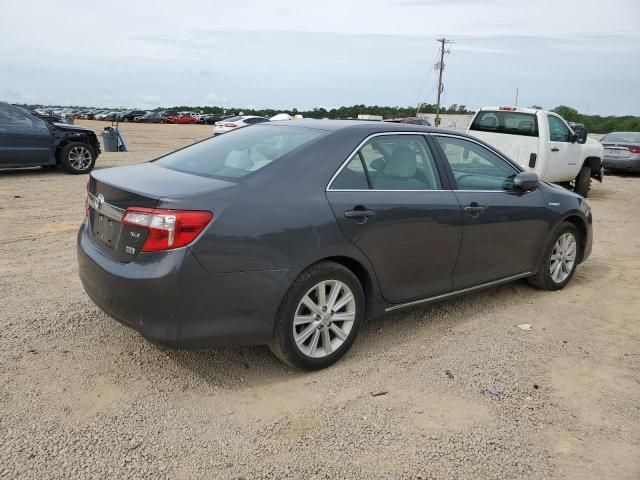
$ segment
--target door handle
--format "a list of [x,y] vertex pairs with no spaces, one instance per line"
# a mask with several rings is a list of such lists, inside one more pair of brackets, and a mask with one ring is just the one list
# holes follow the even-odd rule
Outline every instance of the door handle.
[[481,206],[475,205],[471,205],[473,206],[468,206],[464,208],[464,212],[468,214],[472,217],[475,218],[479,216],[484,210],[485,208]]
[[371,210],[361,209],[356,209],[352,210],[349,210],[344,212],[344,216],[347,218],[356,219],[365,219],[374,215],[375,215],[375,212]]
[[550,149],[552,150],[550,151],[554,152],[558,152],[560,149],[558,147],[554,147]]

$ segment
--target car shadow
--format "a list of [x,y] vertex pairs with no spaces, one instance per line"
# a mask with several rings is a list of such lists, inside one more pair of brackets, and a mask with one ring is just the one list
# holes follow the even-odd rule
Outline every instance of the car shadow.
[[[326,370],[315,372],[303,372],[287,365],[274,356],[266,346],[223,348],[193,351],[165,350],[164,355],[178,366],[189,371],[211,386],[234,389],[277,384],[311,376],[322,376],[326,374],[335,374],[336,369],[348,371],[360,368],[363,362],[368,363],[372,355],[378,356],[385,351],[395,351],[419,335],[427,340],[432,339],[444,328],[448,330],[467,320],[471,314],[476,314],[480,311],[492,309],[497,301],[506,303],[528,305],[539,291],[527,285],[525,281],[518,281],[459,297],[371,319],[362,326],[357,340],[349,353],[335,365]],[[393,330],[393,335],[384,334]]]

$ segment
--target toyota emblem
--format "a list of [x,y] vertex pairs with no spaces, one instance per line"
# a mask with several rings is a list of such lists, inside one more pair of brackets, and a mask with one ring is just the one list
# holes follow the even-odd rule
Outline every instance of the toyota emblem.
[[101,194],[99,194],[96,198],[96,207],[99,211],[100,210],[105,202],[104,196]]

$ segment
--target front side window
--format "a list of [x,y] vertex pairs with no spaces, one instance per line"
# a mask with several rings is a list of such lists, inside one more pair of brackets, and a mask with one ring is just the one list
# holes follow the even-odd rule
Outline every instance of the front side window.
[[[376,190],[437,190],[442,188],[435,162],[424,138],[419,135],[380,135],[372,138],[355,154],[331,184],[330,189],[347,189],[343,186],[357,182],[368,181],[371,189]],[[356,172],[359,180],[355,179]]]
[[227,134],[200,142],[172,153],[153,162],[167,168],[186,173],[209,177],[238,178],[261,169],[291,152],[326,134],[323,130],[285,126],[263,125],[259,127],[238,129]]
[[569,129],[563,121],[559,118],[553,115],[548,115],[549,133],[549,137],[550,141],[565,142],[571,142],[571,133]]
[[516,135],[538,137],[538,128],[536,116],[533,114],[517,112],[493,110],[482,110],[475,116],[469,130]]
[[516,169],[491,151],[476,143],[462,138],[437,136],[437,141],[444,152],[446,158],[453,172],[457,185],[457,190],[467,190],[500,191],[512,189],[514,176],[518,173]]

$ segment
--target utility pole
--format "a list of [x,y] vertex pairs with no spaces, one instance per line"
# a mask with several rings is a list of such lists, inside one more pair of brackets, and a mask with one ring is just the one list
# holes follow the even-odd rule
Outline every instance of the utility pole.
[[435,69],[440,71],[439,72],[438,88],[437,97],[436,114],[435,121],[435,125],[437,128],[440,124],[440,107],[441,95],[444,89],[442,82],[442,78],[444,67],[444,54],[449,52],[447,49],[445,52],[445,45],[453,42],[452,40],[448,40],[444,37],[436,40],[441,43],[440,54],[440,61],[435,65]]
[[516,87],[515,101],[515,105],[513,106],[517,107],[518,103],[518,99],[519,87]]

